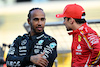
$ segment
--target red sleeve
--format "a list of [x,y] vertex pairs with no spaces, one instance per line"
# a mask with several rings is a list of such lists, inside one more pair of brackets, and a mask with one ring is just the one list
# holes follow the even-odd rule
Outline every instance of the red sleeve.
[[89,43],[88,46],[91,51],[91,54],[90,59],[88,65],[90,66],[92,66],[90,65],[95,66],[100,64],[100,40],[98,36],[93,34],[87,34],[86,37]]

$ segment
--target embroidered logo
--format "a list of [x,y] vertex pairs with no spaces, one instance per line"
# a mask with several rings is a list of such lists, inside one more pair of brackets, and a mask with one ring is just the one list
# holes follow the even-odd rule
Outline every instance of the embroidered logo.
[[81,47],[80,43],[77,47],[76,51],[76,55],[81,55],[82,50]]
[[44,41],[45,40],[39,40],[37,44],[36,42],[36,45],[42,45]]
[[78,50],[82,49],[81,48],[80,43],[77,47]]
[[25,39],[21,41],[21,45],[25,45],[27,42],[27,40]]
[[82,41],[81,40],[81,36],[79,34],[78,36],[78,42]]
[[35,49],[34,51],[36,54],[39,53],[40,50],[39,49]]
[[50,48],[53,48],[51,49],[56,48],[54,47],[58,44],[54,43],[50,43]]

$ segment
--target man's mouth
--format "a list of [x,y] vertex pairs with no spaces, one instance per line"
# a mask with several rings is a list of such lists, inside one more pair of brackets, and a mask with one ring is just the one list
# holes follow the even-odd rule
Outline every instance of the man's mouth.
[[37,27],[38,30],[42,30],[42,27]]

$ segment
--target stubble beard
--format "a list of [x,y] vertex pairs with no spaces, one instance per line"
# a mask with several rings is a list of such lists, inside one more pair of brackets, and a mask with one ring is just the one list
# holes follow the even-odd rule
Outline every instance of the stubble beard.
[[31,31],[35,34],[40,34],[42,32],[36,32],[36,30],[35,30],[33,25],[32,24],[31,22]]
[[72,29],[68,29],[67,27],[67,31],[72,31]]

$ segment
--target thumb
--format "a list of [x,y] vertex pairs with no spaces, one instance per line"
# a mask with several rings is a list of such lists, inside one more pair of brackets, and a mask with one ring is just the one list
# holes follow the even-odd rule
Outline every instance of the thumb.
[[45,55],[45,52],[44,52],[40,55],[43,56]]

